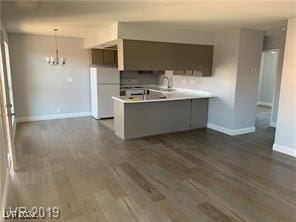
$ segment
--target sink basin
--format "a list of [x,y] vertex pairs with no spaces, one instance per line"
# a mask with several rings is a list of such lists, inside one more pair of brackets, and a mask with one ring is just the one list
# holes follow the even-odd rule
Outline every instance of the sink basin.
[[149,101],[150,100],[164,100],[169,98],[170,96],[169,94],[161,92],[151,91],[150,93],[145,95],[145,96],[142,95],[130,96],[125,99],[130,102]]

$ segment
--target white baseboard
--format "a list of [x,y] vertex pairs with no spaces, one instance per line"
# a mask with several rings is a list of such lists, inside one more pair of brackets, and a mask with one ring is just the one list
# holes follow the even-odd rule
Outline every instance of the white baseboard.
[[80,112],[78,113],[69,113],[61,114],[45,115],[35,116],[17,117],[16,120],[18,122],[27,122],[34,121],[49,120],[58,119],[71,118],[80,117],[89,116],[92,114],[89,112]]
[[272,121],[270,121],[270,126],[276,128],[276,122]]
[[259,101],[258,100],[257,105],[267,106],[272,107],[272,103],[264,102]]
[[220,126],[215,124],[209,123],[207,123],[207,127],[214,130],[224,133],[228,135],[233,136],[243,134],[255,132],[255,127],[242,128],[238,129],[231,129]]
[[273,150],[279,152],[295,157],[296,157],[296,148],[293,148],[289,147],[274,143],[273,146]]

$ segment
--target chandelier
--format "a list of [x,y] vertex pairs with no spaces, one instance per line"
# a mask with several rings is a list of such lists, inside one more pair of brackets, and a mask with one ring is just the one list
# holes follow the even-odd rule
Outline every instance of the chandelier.
[[59,56],[59,53],[57,41],[57,34],[56,34],[58,30],[59,29],[55,29],[53,30],[55,34],[55,43],[56,49],[55,53],[56,52],[55,56],[46,57],[46,60],[49,65],[54,66],[64,66],[66,63],[66,58],[62,57]]

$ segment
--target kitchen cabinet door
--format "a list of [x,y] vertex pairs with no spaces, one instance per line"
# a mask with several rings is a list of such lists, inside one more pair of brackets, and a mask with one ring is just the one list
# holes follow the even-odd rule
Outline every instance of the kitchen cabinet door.
[[192,99],[191,102],[191,111],[190,116],[191,114],[190,121],[190,127],[193,129],[198,128],[202,128],[207,127],[208,113],[208,98],[203,98],[205,99]]
[[115,59],[115,51],[113,50],[103,50],[103,61],[104,65],[114,65],[116,64]]
[[90,60],[92,65],[113,66],[117,66],[117,51],[115,50],[96,49],[91,49],[90,54]]
[[190,70],[192,76],[192,70],[199,70],[203,72],[203,76],[209,76],[212,74],[213,52],[214,45],[185,44],[181,43],[158,42],[152,41],[130,40],[125,39],[119,43],[118,48],[121,56],[119,56],[119,70],[185,70]]
[[90,54],[90,56],[91,64],[96,65],[103,65],[103,50],[101,49],[91,49]]

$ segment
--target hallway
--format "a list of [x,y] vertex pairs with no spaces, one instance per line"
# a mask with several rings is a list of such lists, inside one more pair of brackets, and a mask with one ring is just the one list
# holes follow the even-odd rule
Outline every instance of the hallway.
[[257,105],[256,108],[256,123],[255,121],[256,126],[259,126],[268,128],[270,125],[270,121],[272,108],[268,106]]

